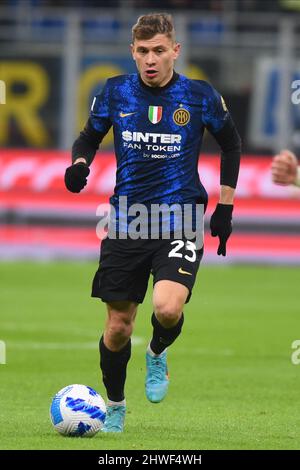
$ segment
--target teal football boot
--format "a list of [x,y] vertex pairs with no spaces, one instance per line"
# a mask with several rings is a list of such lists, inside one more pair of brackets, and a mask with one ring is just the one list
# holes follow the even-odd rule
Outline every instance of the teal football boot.
[[106,418],[104,424],[104,426],[101,431],[106,433],[113,432],[111,433],[123,432],[125,419],[126,407],[123,405],[107,405],[107,409]]
[[146,355],[146,365],[147,371],[145,387],[146,391],[146,395],[148,400],[153,403],[158,403],[163,400],[167,393],[169,383],[169,379],[166,358],[166,349],[161,355],[157,356],[153,356],[147,352]]

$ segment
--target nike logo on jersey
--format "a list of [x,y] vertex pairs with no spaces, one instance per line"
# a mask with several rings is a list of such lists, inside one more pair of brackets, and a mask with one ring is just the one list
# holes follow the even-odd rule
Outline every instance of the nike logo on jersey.
[[121,112],[120,111],[119,116],[122,118],[132,115],[137,113],[135,112],[125,113]]
[[178,270],[179,273],[182,274],[188,275],[192,275],[192,273],[185,271],[180,267]]

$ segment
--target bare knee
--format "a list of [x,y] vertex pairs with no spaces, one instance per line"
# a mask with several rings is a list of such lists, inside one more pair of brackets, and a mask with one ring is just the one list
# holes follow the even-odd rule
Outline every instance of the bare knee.
[[156,283],[154,287],[153,298],[154,312],[160,324],[166,328],[171,328],[176,325],[181,317],[183,309],[188,293],[188,288],[185,286],[179,283],[167,280],[161,280]]
[[133,321],[130,319],[125,317],[120,314],[116,314],[118,315],[113,315],[108,318],[107,322],[106,329],[109,333],[110,336],[120,340],[125,340],[129,338],[131,336],[133,328]]
[[178,302],[169,300],[165,301],[157,302],[154,306],[154,311],[157,318],[159,322],[162,326],[166,328],[170,328],[176,325],[181,317],[182,313],[182,306],[181,302]]
[[108,305],[108,316],[105,328],[104,337],[104,341],[106,345],[109,349],[113,351],[117,351],[123,348],[127,343],[132,334],[136,312],[136,308],[126,308],[122,305],[118,304]]

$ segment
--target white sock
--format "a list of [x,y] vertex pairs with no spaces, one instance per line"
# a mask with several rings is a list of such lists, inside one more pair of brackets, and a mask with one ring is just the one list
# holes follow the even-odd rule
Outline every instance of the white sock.
[[107,406],[126,406],[126,401],[125,399],[123,400],[118,402],[110,400],[107,401]]
[[152,350],[150,346],[150,343],[149,343],[147,348],[147,352],[153,357],[157,357],[161,356],[164,352],[164,351],[160,354],[155,354]]

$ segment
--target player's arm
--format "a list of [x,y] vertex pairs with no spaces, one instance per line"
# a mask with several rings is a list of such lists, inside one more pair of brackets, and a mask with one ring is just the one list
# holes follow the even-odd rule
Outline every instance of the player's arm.
[[220,181],[220,193],[219,202],[211,218],[210,225],[212,236],[218,236],[219,240],[218,255],[226,256],[226,243],[232,231],[232,215],[234,204],[234,196],[238,178],[241,152],[241,140],[234,123],[230,115],[227,115],[224,126],[217,132],[211,132],[220,146],[221,150]]
[[273,157],[271,168],[272,180],[275,183],[279,185],[289,185],[293,184],[300,187],[300,168],[297,158],[294,153],[288,150],[282,150],[281,152]]
[[93,160],[101,142],[105,134],[98,132],[94,129],[90,117],[84,129],[74,143],[72,147],[72,165],[67,168],[65,174],[65,184],[68,190],[75,193],[79,193],[87,184],[87,178],[90,172],[89,167]]
[[95,97],[91,109],[90,116],[85,127],[73,144],[72,149],[72,165],[67,168],[65,174],[65,184],[68,190],[75,193],[79,193],[87,184],[87,178],[90,172],[90,166],[93,160],[101,142],[109,130],[112,124],[109,115],[109,97],[108,86],[106,85],[101,94]]
[[206,83],[206,94],[204,102],[205,104],[203,116],[203,121],[206,127],[221,147],[220,182],[220,195],[219,202],[210,220],[211,235],[219,237],[218,255],[226,256],[226,243],[232,231],[232,215],[235,189],[237,184],[239,170],[241,151],[241,140],[234,123],[229,113],[223,98],[210,84]]

